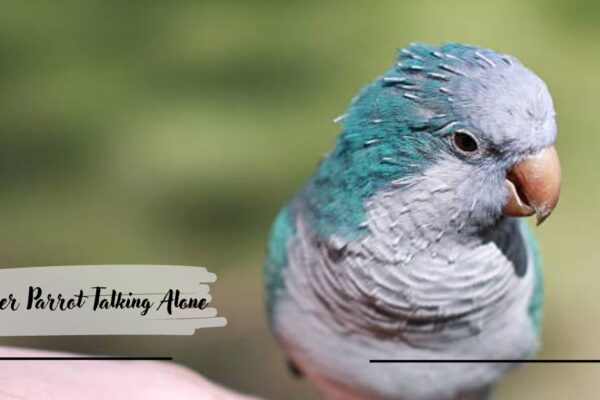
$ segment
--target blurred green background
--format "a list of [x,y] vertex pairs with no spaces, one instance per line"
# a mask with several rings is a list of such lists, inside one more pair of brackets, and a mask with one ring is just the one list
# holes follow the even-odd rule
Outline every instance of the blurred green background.
[[[88,337],[0,339],[0,343],[100,354],[168,355],[228,387],[273,399],[304,399],[314,395],[308,384],[291,379],[267,327],[262,307],[261,268],[268,227],[277,209],[305,180],[322,154],[331,148],[339,128],[330,121],[342,112],[357,90],[391,65],[396,49],[416,40],[437,44],[449,40],[481,45],[515,55],[547,81],[558,112],[559,148],[564,170],[564,194],[554,216],[538,231],[546,263],[546,317],[542,357],[600,358],[600,315],[597,311],[600,248],[596,229],[600,222],[599,149],[600,40],[600,3],[592,0],[560,1],[339,1],[100,1],[1,2],[0,9],[0,257],[2,267],[70,264],[149,263],[204,265],[220,276],[212,291],[219,311],[229,319],[228,328],[198,331],[193,337]],[[600,376],[600,365],[531,365],[514,372],[500,385],[496,399],[532,399],[595,398]]]

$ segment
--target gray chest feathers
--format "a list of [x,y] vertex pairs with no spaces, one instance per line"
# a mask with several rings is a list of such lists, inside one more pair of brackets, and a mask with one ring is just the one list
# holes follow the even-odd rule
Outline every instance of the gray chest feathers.
[[400,194],[389,192],[379,193],[366,203],[366,226],[371,233],[355,241],[333,237],[326,240],[317,238],[304,223],[301,213],[297,216],[297,235],[288,248],[289,264],[284,277],[290,301],[303,311],[322,321],[325,329],[348,337],[401,342],[415,348],[443,350],[487,330],[496,330],[525,315],[533,287],[532,268],[528,268],[530,258],[523,238],[519,220],[503,219],[487,233],[468,234],[467,230],[468,210],[446,210],[437,216],[448,199],[441,186],[439,196],[417,191]]

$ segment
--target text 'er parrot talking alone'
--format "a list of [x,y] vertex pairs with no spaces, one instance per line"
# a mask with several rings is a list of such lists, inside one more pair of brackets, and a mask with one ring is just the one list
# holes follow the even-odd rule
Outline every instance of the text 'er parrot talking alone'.
[[[536,215],[539,225],[557,204],[560,188],[560,166],[554,144],[556,136],[555,110],[544,82],[513,57],[482,48],[452,43],[436,47],[417,43],[400,50],[396,64],[360,91],[341,118],[342,130],[333,150],[326,155],[304,187],[278,214],[270,236],[266,266],[268,312],[274,332],[294,370],[313,381],[326,400],[448,400],[488,398],[491,386],[517,361],[531,357],[538,346],[542,309],[541,265],[534,238],[522,216]],[[411,363],[369,363],[375,359],[438,361]],[[508,360],[500,363],[450,363],[442,360]]]

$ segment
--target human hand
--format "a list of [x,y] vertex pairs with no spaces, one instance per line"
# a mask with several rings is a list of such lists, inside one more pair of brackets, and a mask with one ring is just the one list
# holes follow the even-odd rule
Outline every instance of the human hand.
[[[259,400],[255,398],[238,394],[217,385],[190,370],[171,362],[151,361],[91,361],[69,360],[63,361],[1,360],[0,365],[0,400],[97,400],[101,399],[122,400],[162,400],[166,399],[223,400]],[[0,357],[59,357],[67,354],[42,351],[21,349],[8,347],[0,347]]]

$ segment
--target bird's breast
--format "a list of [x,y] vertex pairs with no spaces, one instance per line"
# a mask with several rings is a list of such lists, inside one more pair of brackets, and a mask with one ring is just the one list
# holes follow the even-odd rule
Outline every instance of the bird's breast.
[[[383,193],[366,204],[366,222],[369,234],[353,240],[331,237],[325,240],[314,234],[304,221],[301,214],[297,215],[297,235],[288,252],[289,266],[286,271],[286,286],[290,298],[311,313],[319,315],[331,323],[331,328],[340,332],[403,341],[417,347],[443,347],[501,324],[514,308],[529,298],[532,288],[531,274],[519,277],[511,252],[523,252],[524,246],[518,224],[506,220],[502,229],[497,229],[498,240],[475,236],[456,235],[457,226],[437,224],[427,216],[435,212],[431,207],[418,207],[419,198],[401,197]],[[462,219],[457,216],[456,222],[459,226]]]

